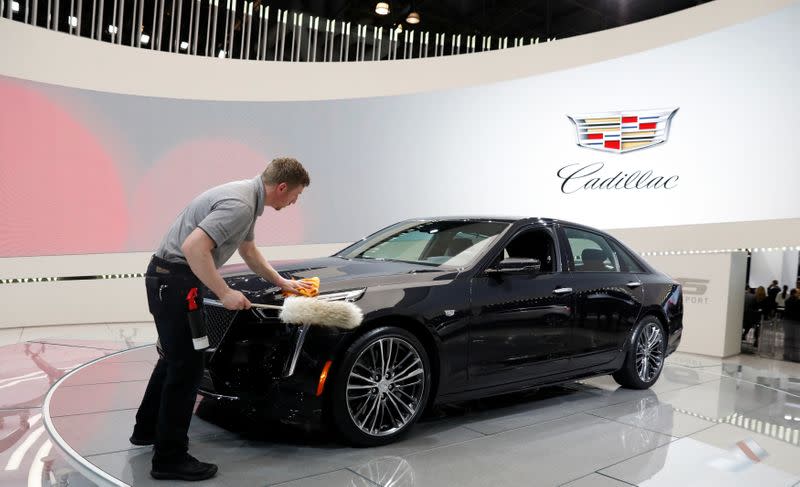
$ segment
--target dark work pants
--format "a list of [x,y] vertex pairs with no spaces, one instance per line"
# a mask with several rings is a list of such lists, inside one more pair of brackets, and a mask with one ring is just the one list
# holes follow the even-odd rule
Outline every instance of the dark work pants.
[[[135,435],[141,437],[155,437],[155,452],[152,463],[168,463],[179,461],[188,451],[188,431],[199,386],[203,373],[203,359],[202,352],[194,350],[187,314],[188,309],[187,294],[195,286],[201,293],[201,283],[191,272],[188,267],[164,262],[155,258],[149,265],[146,276],[147,297],[150,311],[154,317],[162,353],[152,373],[136,417]],[[197,303],[202,304],[202,296],[198,295]]]

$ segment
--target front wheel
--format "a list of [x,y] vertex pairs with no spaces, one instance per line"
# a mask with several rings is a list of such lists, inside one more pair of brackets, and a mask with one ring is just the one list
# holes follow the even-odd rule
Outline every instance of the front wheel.
[[645,316],[635,327],[623,366],[612,375],[615,380],[621,386],[632,389],[646,389],[652,386],[657,380],[662,370],[666,353],[667,340],[661,323],[655,316]]
[[431,382],[429,359],[424,347],[413,334],[401,328],[385,326],[370,331],[357,339],[346,351],[336,375],[332,395],[332,413],[334,425],[349,443],[359,446],[376,446],[393,442],[409,430],[419,417],[427,401]]

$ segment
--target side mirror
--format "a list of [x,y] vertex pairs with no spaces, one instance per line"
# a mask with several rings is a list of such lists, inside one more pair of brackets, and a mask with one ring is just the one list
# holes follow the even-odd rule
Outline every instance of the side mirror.
[[508,258],[499,262],[496,268],[488,269],[487,273],[497,274],[516,273],[536,273],[540,271],[541,267],[541,263],[539,259],[527,258]]

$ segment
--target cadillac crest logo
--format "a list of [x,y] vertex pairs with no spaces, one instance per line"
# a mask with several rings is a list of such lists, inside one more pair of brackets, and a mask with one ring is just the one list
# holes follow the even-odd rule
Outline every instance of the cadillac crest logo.
[[576,115],[567,115],[576,127],[577,135],[577,144],[582,147],[620,154],[653,146],[666,141],[668,136],[671,120],[678,108],[668,109],[637,110]]

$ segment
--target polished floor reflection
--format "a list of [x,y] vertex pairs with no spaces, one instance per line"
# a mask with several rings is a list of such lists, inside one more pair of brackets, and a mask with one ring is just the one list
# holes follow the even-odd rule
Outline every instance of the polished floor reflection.
[[[190,450],[196,457],[220,463],[220,474],[202,485],[361,486],[602,486],[653,485],[800,486],[800,366],[745,355],[723,360],[678,353],[669,358],[662,377],[650,391],[622,390],[607,376],[531,392],[443,406],[429,413],[404,441],[379,448],[361,449],[344,446],[330,435],[265,424],[243,424],[234,410],[209,401],[198,401],[190,432]],[[93,485],[80,474],[80,466],[67,460],[43,430],[41,399],[52,382],[78,364],[105,357],[61,382],[48,408],[55,428],[75,452],[125,485],[162,485],[148,476],[152,449],[128,444],[133,417],[157,353],[152,346],[133,348],[137,342],[105,335],[98,341],[84,336],[68,340],[37,336],[34,343],[11,343],[0,349],[0,409],[0,485]]]
[[[0,330],[0,486],[40,486],[69,485],[75,487],[95,485],[74,469],[69,459],[53,443],[43,426],[42,407],[47,391],[57,380],[76,367],[99,358],[153,341],[152,324],[125,325],[89,325]],[[96,396],[84,396],[82,402],[91,403]]]

